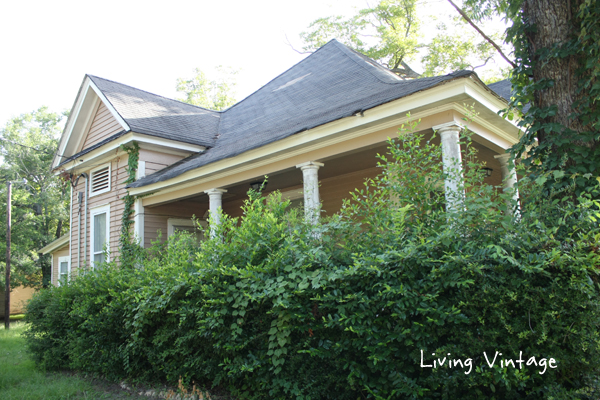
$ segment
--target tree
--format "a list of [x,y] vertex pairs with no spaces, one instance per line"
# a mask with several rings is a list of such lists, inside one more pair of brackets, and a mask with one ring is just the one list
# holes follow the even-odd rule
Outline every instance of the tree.
[[[310,24],[309,29],[300,35],[304,43],[303,51],[312,52],[330,40],[336,38],[357,51],[377,61],[403,78],[414,78],[439,75],[463,69],[475,69],[486,66],[492,61],[504,65],[504,61],[496,60],[497,56],[495,49],[490,42],[482,39],[459,17],[435,24],[435,16],[428,16],[428,25],[422,22],[425,9],[419,10],[418,0],[382,0],[375,6],[359,10],[356,14],[350,17],[336,16],[318,19]],[[505,73],[497,67],[488,80],[500,80]]]
[[508,30],[506,40],[513,44],[516,67],[512,72],[513,99],[510,105],[518,110],[523,116],[520,124],[527,129],[519,144],[513,148],[513,155],[534,168],[533,178],[545,180],[549,193],[563,192],[568,188],[573,188],[576,195],[599,184],[596,179],[600,174],[600,62],[600,3],[593,0],[466,0],[465,9],[477,22],[483,22],[494,15],[500,15],[513,23]]
[[216,79],[209,79],[198,67],[194,71],[195,75],[189,79],[177,78],[176,88],[178,92],[183,93],[185,97],[176,99],[191,104],[214,110],[223,110],[236,103],[233,91],[236,85],[235,76],[238,72],[231,68],[220,66],[217,67],[218,75]]
[[[47,107],[42,107],[37,110],[11,119],[0,132],[0,149],[3,159],[0,169],[0,179],[3,183],[7,180],[20,181],[26,180],[26,184],[13,184],[12,211],[12,242],[11,283],[13,287],[21,285],[33,286],[46,285],[50,282],[50,261],[48,256],[39,258],[37,250],[64,234],[69,228],[68,195],[68,185],[50,171],[51,163],[57,148],[57,139],[61,132],[61,125],[64,115],[47,111]],[[0,252],[4,253],[6,244],[5,237],[6,229],[0,229]],[[2,184],[0,195],[6,205],[6,186]],[[4,211],[0,215],[0,226],[6,226],[6,215]],[[2,271],[6,267],[3,262]]]

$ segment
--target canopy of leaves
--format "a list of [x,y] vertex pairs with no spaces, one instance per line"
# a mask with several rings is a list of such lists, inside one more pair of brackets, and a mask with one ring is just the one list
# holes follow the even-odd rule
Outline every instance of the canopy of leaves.
[[176,99],[184,102],[213,110],[223,110],[236,103],[234,91],[236,84],[235,78],[237,71],[231,68],[220,66],[217,67],[218,75],[216,79],[210,79],[204,72],[197,68],[194,71],[194,76],[188,79],[180,78],[177,79],[176,90],[185,96]]
[[[428,14],[417,0],[382,0],[373,7],[362,9],[350,17],[336,16],[321,18],[311,23],[308,30],[301,34],[304,51],[313,52],[334,37],[359,52],[377,61],[404,78],[416,78],[422,76],[434,76],[464,69],[474,69],[484,66],[496,57],[495,49],[478,35],[459,18],[449,18],[444,15],[444,22],[436,23],[437,16]],[[492,80],[502,79],[506,72],[498,67],[488,78]],[[499,60],[500,66],[505,64]]]
[[[513,98],[511,106],[519,110],[523,117],[520,123],[526,130],[519,144],[513,148],[514,155],[533,168],[533,178],[544,180],[548,192],[568,192],[566,188],[575,187],[577,194],[597,185],[597,178],[600,174],[600,41],[600,2],[592,0],[466,0],[465,8],[479,23],[485,23],[491,16],[498,15],[512,22],[512,26],[507,32],[506,40],[513,44],[516,67],[512,72]],[[545,180],[546,172],[551,172],[553,179]]]
[[[33,112],[21,115],[10,120],[0,132],[0,149],[3,159],[0,169],[0,203],[6,204],[6,180],[14,181],[12,193],[12,208],[11,283],[13,287],[23,284],[36,286],[42,284],[42,269],[45,280],[49,279],[49,270],[50,262],[47,256],[39,260],[37,250],[49,243],[68,231],[69,218],[68,185],[50,171],[50,165],[57,148],[57,141],[62,129],[61,123],[65,115],[51,112],[44,106]],[[0,230],[0,254],[5,254],[6,246],[6,208],[0,214],[0,226],[5,228]],[[5,267],[4,257],[2,257],[2,272]],[[0,278],[4,283],[4,271]]]

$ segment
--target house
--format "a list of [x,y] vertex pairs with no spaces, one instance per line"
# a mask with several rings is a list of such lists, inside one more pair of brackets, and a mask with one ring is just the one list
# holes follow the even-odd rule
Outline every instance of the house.
[[[163,238],[178,230],[191,230],[193,215],[205,222],[210,212],[221,208],[224,213],[238,217],[250,185],[269,177],[265,192],[281,191],[284,198],[303,203],[309,219],[319,218],[314,212],[319,202],[325,215],[338,212],[344,198],[367,178],[378,175],[376,154],[385,152],[387,138],[396,136],[409,111],[412,119],[420,119],[419,130],[430,135],[436,130],[441,138],[445,164],[461,156],[457,137],[464,124],[464,104],[473,105],[478,114],[469,125],[479,156],[493,171],[487,180],[490,184],[512,186],[515,179],[509,170],[506,149],[518,141],[519,128],[497,114],[507,106],[507,100],[498,93],[508,94],[507,81],[486,87],[472,71],[461,71],[443,76],[405,81],[372,60],[333,40],[240,102],[221,112],[185,104],[102,78],[86,75],[76,98],[52,165],[53,170],[72,177],[71,206],[71,228],[69,236],[49,251],[55,260],[52,279],[56,285],[59,276],[75,277],[81,269],[103,260],[105,245],[111,258],[118,253],[125,194],[135,196],[133,230],[136,238],[146,247],[162,233]],[[127,183],[129,154],[123,147],[139,145],[139,160],[134,183]],[[449,178],[445,187],[457,184]]]
[[[22,286],[18,286],[18,287],[11,289],[10,298],[10,308],[9,315],[21,314],[25,312],[27,302],[31,299],[35,291],[34,288]],[[4,288],[0,292],[0,318],[5,318],[5,293]]]

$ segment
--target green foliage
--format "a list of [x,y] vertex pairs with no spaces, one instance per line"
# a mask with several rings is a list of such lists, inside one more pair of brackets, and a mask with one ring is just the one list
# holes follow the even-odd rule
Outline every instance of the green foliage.
[[483,40],[459,18],[450,19],[450,24],[443,22],[436,25],[434,16],[426,15],[426,10],[415,0],[382,0],[372,7],[359,10],[355,15],[349,17],[335,16],[318,19],[311,23],[307,31],[300,34],[306,51],[314,51],[332,39],[336,38],[353,49],[377,61],[402,77],[411,78],[440,75],[462,69],[473,69],[485,66],[496,55],[495,50],[487,41]]
[[[526,131],[518,144],[512,150],[516,158],[522,157],[524,163],[530,167],[533,179],[542,179],[548,173],[553,174],[554,179],[546,179],[544,184],[549,194],[568,193],[582,194],[590,188],[597,188],[598,183],[596,179],[600,174],[600,111],[598,104],[600,97],[600,24],[600,3],[589,0],[575,0],[544,11],[545,21],[531,14],[532,7],[527,7],[525,0],[467,0],[465,4],[474,17],[482,21],[493,15],[499,15],[511,22],[512,26],[507,31],[506,40],[513,45],[516,67],[512,72],[513,97],[511,107],[518,110],[523,117],[519,123]],[[540,24],[550,24],[563,27],[553,40],[537,36],[540,27],[535,25],[536,20]],[[568,89],[555,95],[552,89],[560,85]]]
[[[131,236],[132,235],[131,228],[134,222],[131,218],[134,213],[135,196],[130,195],[128,190],[125,195],[120,199],[124,201],[124,206],[121,223],[120,246],[120,257],[123,261],[124,265],[130,265],[135,258],[135,255],[138,245]],[[128,177],[124,183],[127,184],[135,182],[139,163],[139,153],[140,147],[136,141],[129,147],[121,146],[121,150],[125,151],[128,156],[128,162],[126,170]]]
[[[48,255],[38,259],[38,250],[68,231],[69,218],[68,185],[50,171],[50,166],[57,147],[57,139],[61,132],[63,115],[50,112],[44,106],[36,111],[13,118],[0,131],[0,149],[3,160],[0,166],[0,203],[6,204],[6,180],[18,181],[12,187],[12,246],[11,285],[15,287],[21,285],[38,286],[42,284],[42,270],[45,285],[49,283],[50,276],[50,260]],[[6,229],[0,229],[0,253],[5,254]],[[0,213],[0,226],[6,227],[6,211],[4,207]],[[1,265],[0,283],[4,286],[4,258]],[[22,183],[23,179],[27,180],[26,184]]]
[[195,75],[189,79],[177,78],[176,90],[186,96],[176,99],[184,102],[213,110],[223,110],[236,103],[233,91],[236,85],[235,76],[238,72],[231,68],[221,66],[217,67],[218,76],[215,80],[208,77],[198,67],[194,71]]
[[[63,286],[43,291],[32,299],[27,314],[32,326],[26,337],[32,354],[45,368],[72,368],[96,372],[115,379],[129,378],[191,382],[223,386],[241,398],[264,399],[446,398],[451,399],[596,398],[597,365],[600,361],[600,304],[598,203],[583,197],[578,204],[548,197],[534,181],[520,187],[522,209],[516,218],[511,194],[484,184],[477,156],[465,136],[465,192],[452,194],[463,206],[446,212],[439,186],[446,176],[440,167],[440,149],[429,140],[410,132],[416,125],[409,125],[401,140],[392,141],[381,162],[382,174],[357,190],[339,214],[313,227],[276,194],[266,199],[251,191],[241,220],[223,215],[215,236],[198,246],[193,236],[183,232],[144,252],[138,268],[118,268],[114,262]],[[557,359],[558,369],[518,368],[487,367],[483,354],[493,355],[496,350],[508,358],[529,357]],[[420,367],[421,350],[430,364],[433,354],[473,360],[473,369]]]

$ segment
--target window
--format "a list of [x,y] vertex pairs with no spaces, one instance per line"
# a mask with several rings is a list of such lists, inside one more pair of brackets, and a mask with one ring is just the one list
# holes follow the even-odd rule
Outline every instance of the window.
[[281,192],[282,200],[290,200],[290,209],[297,208],[303,209],[304,201],[303,189],[288,190],[290,191]]
[[[191,219],[168,218],[168,236],[172,236],[176,232],[187,232],[191,233],[195,235],[198,242],[202,241],[204,238],[204,232],[197,227],[195,221]],[[207,221],[199,221],[200,225],[205,228],[207,225]]]
[[65,256],[63,257],[59,257],[58,260],[58,281],[57,279],[58,286],[60,286],[64,284],[69,280],[70,272],[70,258],[69,256]]
[[111,179],[111,171],[110,164],[108,164],[91,170],[90,175],[90,192],[89,197],[93,196],[110,191]]
[[105,255],[105,248],[109,246],[109,232],[110,206],[108,205],[90,210],[91,231],[90,244],[90,259],[92,263],[92,268],[103,262],[107,261]]

